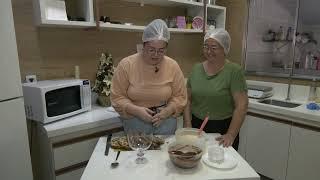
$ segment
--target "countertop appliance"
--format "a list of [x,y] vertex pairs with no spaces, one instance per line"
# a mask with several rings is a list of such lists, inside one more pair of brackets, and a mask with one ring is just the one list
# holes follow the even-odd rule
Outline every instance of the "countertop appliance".
[[1,180],[32,180],[33,178],[27,128],[27,123],[24,108],[24,101],[22,96],[21,79],[20,73],[16,40],[12,10],[11,0],[1,0],[0,3],[0,66],[0,125],[0,161],[2,164],[0,170]]
[[250,98],[254,98],[261,99],[271,97],[273,94],[273,89],[272,87],[257,85],[248,85],[248,97]]
[[91,108],[91,92],[90,81],[86,79],[85,80],[77,79],[65,79],[61,80],[51,80],[39,81],[35,83],[24,83],[22,87],[24,96],[25,103],[25,107],[26,115],[28,119],[38,121],[42,123],[49,123],[58,120],[90,110]]

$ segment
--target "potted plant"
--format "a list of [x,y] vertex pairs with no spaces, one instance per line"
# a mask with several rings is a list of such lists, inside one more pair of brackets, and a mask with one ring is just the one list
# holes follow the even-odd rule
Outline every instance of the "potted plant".
[[98,68],[97,70],[95,83],[93,88],[92,91],[97,93],[98,97],[97,101],[99,105],[104,106],[109,106],[111,105],[110,98],[111,80],[114,73],[113,59],[111,54],[109,53],[102,53],[99,62]]

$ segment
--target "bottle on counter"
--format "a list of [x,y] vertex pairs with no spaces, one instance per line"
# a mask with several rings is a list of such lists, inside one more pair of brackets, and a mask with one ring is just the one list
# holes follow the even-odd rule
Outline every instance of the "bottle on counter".
[[311,81],[310,87],[308,99],[308,101],[314,102],[317,98],[317,91],[316,78],[313,78],[312,83]]
[[293,38],[293,31],[292,27],[288,27],[287,34],[286,35],[286,39],[287,41],[291,41]]
[[317,65],[316,70],[320,70],[320,57],[317,57]]
[[277,33],[276,34],[275,40],[277,41],[284,40],[285,40],[285,35],[284,31],[283,26],[280,26],[280,27]]
[[80,79],[80,69],[78,65],[77,65],[74,67],[74,71],[75,79]]
[[308,52],[305,59],[304,68],[306,70],[311,68],[312,62],[313,57],[312,56],[311,52]]
[[312,64],[311,69],[313,70],[317,70],[318,60],[319,59],[315,56],[312,56]]

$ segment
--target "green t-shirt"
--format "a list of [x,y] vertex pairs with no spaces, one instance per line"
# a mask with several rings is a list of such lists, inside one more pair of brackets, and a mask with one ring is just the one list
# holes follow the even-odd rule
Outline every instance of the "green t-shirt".
[[234,109],[234,102],[233,98],[232,93],[237,92],[242,92],[247,90],[246,80],[242,68],[238,65],[234,63],[227,61],[223,69],[217,74],[212,76],[208,76],[205,71],[203,67],[202,63],[196,64],[193,68],[187,82],[187,87],[191,89],[192,97],[192,104],[191,106],[192,112],[197,118],[204,119],[207,113],[209,113],[209,119],[214,120],[220,120],[228,118],[232,116]]

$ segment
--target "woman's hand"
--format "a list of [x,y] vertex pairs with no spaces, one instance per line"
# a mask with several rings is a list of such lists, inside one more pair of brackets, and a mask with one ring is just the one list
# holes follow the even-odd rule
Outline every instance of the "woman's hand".
[[136,113],[135,113],[137,117],[138,117],[146,122],[151,123],[153,119],[153,116],[152,116],[155,112],[145,107],[139,107],[136,109]]
[[219,145],[223,145],[223,147],[228,147],[232,145],[234,141],[235,137],[236,136],[231,135],[233,134],[227,133],[223,135],[216,138],[217,141],[219,141]]
[[160,112],[156,114],[152,117],[152,121],[153,125],[157,127],[161,124],[162,120],[166,119],[173,114],[171,113],[165,108],[161,108],[161,110],[159,107]]

